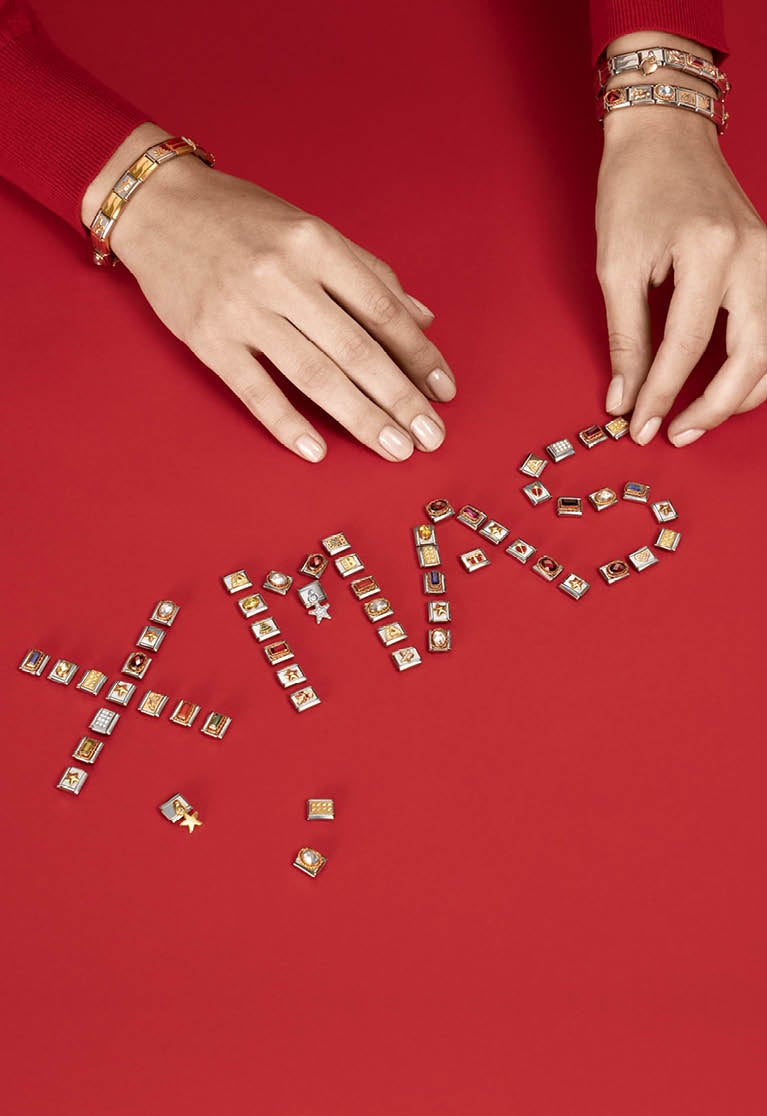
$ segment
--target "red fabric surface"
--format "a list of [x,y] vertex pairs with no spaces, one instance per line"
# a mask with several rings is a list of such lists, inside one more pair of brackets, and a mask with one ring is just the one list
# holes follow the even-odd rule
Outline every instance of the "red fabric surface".
[[657,30],[679,35],[703,44],[713,49],[720,61],[726,57],[729,49],[726,41],[722,0],[589,0],[591,23],[591,58],[596,61],[610,42],[630,31]]
[[[556,495],[638,480],[678,504],[683,544],[656,567],[608,589],[594,568],[655,537],[649,510],[627,505],[574,522],[525,505],[517,465],[527,453],[599,419],[608,370],[603,308],[594,272],[593,200],[601,137],[592,120],[587,28],[577,12],[495,2],[392,4],[383,12],[352,2],[221,9],[213,37],[202,5],[136,1],[106,53],[93,51],[94,4],[38,5],[51,34],[120,90],[137,89],[160,121],[182,121],[214,149],[222,165],[316,211],[394,263],[408,288],[438,313],[433,332],[460,379],[442,452],[386,465],[318,416],[331,450],[322,466],[307,466],[271,442],[236,401],[154,317],[126,271],[104,274],[72,249],[72,234],[17,191],[3,187],[0,223],[7,277],[3,313],[5,460],[0,657],[7,763],[2,792],[4,1107],[15,1115],[124,1116],[165,1111],[337,1116],[450,1114],[762,1116],[765,982],[763,648],[765,409],[733,420],[689,449],[603,444],[545,472]],[[271,566],[292,571],[320,536],[343,528],[396,604],[398,617],[420,643],[426,615],[410,532],[429,497],[475,502],[594,583],[578,604],[493,547],[491,567],[468,577],[454,558],[477,538],[454,522],[439,529],[457,648],[399,676],[344,583],[328,571],[333,622],[316,627],[292,600],[274,607],[324,705],[297,717],[218,578],[243,563],[259,579]],[[223,743],[128,709],[77,800],[53,788],[99,700],[16,671],[29,646],[116,674],[155,601],[167,594],[184,607],[145,679],[148,686],[231,714],[234,723]],[[766,42],[757,4],[740,0],[730,7],[733,125],[724,142],[732,167],[762,213],[767,209],[758,62]],[[562,37],[560,85],[571,97],[520,100],[553,33]],[[164,822],[155,807],[176,791],[190,798],[205,824],[192,838]],[[290,866],[300,846],[314,843],[330,860],[316,881]],[[304,799],[334,795],[335,823],[303,821]],[[723,357],[720,332],[694,389]],[[174,44],[172,61],[146,44]]]

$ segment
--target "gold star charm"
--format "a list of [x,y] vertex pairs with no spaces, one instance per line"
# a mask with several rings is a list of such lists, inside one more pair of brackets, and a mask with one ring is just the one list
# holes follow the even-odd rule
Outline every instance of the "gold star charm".
[[181,822],[181,827],[187,827],[190,834],[192,834],[197,826],[202,826],[203,824],[198,818],[198,812],[194,811],[184,810]]

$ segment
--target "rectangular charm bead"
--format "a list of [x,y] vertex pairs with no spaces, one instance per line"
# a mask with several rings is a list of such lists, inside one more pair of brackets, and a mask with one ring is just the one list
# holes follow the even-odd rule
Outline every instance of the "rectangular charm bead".
[[61,789],[78,796],[88,777],[88,773],[80,768],[73,766],[66,768],[57,784],[57,788]]
[[150,623],[158,623],[168,627],[172,625],[179,611],[180,606],[174,602],[169,600],[162,600],[157,603],[150,618]]
[[418,547],[428,544],[436,544],[436,535],[433,524],[422,524],[413,528],[413,532],[415,544]]
[[185,727],[191,727],[200,711],[200,707],[191,701],[185,700],[181,700],[177,705],[170,717],[170,721]]
[[240,569],[223,577],[222,580],[227,591],[232,594],[252,587],[252,582],[244,569]]
[[425,594],[444,594],[445,590],[445,577],[443,573],[437,570],[433,569],[423,575],[423,589]]
[[552,581],[563,572],[563,567],[551,557],[547,555],[542,555],[533,565],[532,570],[547,581]]
[[593,508],[598,512],[616,505],[618,501],[618,497],[614,490],[607,488],[601,488],[588,495],[588,499]]
[[528,455],[519,468],[519,471],[528,476],[535,478],[540,477],[548,463],[545,459],[531,453]]
[[219,740],[223,738],[231,723],[231,718],[222,714],[211,711],[205,719],[200,731],[207,736]]
[[582,444],[587,448],[591,448],[607,440],[608,436],[602,426],[594,424],[578,432],[578,437]]
[[265,655],[269,663],[273,665],[287,660],[293,658],[293,652],[289,645],[284,641],[280,641],[267,645],[264,649]]
[[398,671],[404,671],[421,664],[422,661],[420,655],[415,647],[409,646],[395,651],[391,653],[392,660]]
[[431,623],[445,623],[451,621],[451,610],[449,601],[445,600],[440,600],[436,601],[431,601],[427,602],[428,621]]
[[256,640],[260,643],[272,638],[277,635],[281,634],[280,630],[275,620],[271,617],[267,617],[251,625],[251,630]]
[[276,570],[271,570],[266,576],[264,581],[262,587],[283,596],[287,595],[293,583],[293,579],[291,576]]
[[590,587],[590,583],[572,573],[559,584],[560,589],[574,599],[578,600],[583,597]]
[[681,538],[681,534],[669,528],[662,528],[659,532],[654,545],[659,548],[666,551],[672,552],[677,550]]
[[41,650],[35,649],[31,649],[27,653],[19,666],[19,670],[36,676],[40,676],[49,660],[49,656]]
[[137,647],[147,650],[158,650],[164,639],[166,632],[162,629],[154,626],[148,625],[143,630],[136,643]]
[[377,633],[383,644],[388,646],[401,641],[407,638],[406,632],[400,623],[396,622],[392,622],[377,629]]
[[298,690],[294,691],[288,695],[292,704],[299,713],[322,703],[312,686],[306,686]]
[[120,715],[115,711],[102,707],[96,712],[89,725],[90,730],[101,735],[110,736],[120,719]]
[[429,652],[433,653],[446,652],[451,650],[451,633],[449,629],[444,628],[428,629],[427,636],[427,647]]
[[298,853],[293,863],[293,865],[311,877],[316,877],[328,860],[315,850],[307,848],[303,848]]
[[364,570],[364,565],[362,561],[356,553],[348,553],[334,559],[335,565],[338,572],[343,578],[347,578]]
[[282,687],[287,689],[292,686],[302,684],[308,680],[298,663],[294,662],[281,668],[275,672],[275,676]]
[[557,463],[573,455],[575,450],[571,442],[567,439],[560,439],[544,447],[546,451],[553,462]]
[[366,576],[359,579],[353,580],[350,584],[351,589],[357,600],[363,600],[375,594],[380,592],[380,587],[374,576]]
[[66,659],[58,659],[48,675],[48,679],[63,685],[69,685],[78,669],[76,664]]
[[557,516],[562,517],[582,517],[582,502],[581,498],[573,497],[559,497],[557,500]]
[[638,572],[642,571],[657,563],[658,559],[652,552],[649,547],[643,547],[628,555],[628,559]]
[[457,515],[458,521],[475,531],[479,529],[487,518],[486,514],[476,507],[467,504],[460,509]]
[[72,754],[72,758],[81,762],[89,764],[94,763],[103,747],[104,741],[95,739],[94,737],[83,736]]
[[143,677],[152,661],[151,657],[143,652],[133,652],[128,657],[122,667],[122,673],[139,679]]
[[306,802],[306,820],[334,820],[334,801],[331,799],[308,799]]
[[298,588],[297,590],[299,598],[306,609],[310,609],[319,604],[324,603],[327,599],[327,595],[320,581],[314,580]]
[[536,551],[535,547],[520,538],[516,539],[507,547],[505,552],[515,558],[521,563],[525,564]]
[[628,433],[630,424],[623,416],[618,416],[605,424],[604,429],[609,436],[615,440],[622,438]]
[[466,571],[470,573],[489,565],[490,561],[480,547],[464,553],[459,556],[459,559]]
[[320,577],[325,571],[329,563],[327,558],[322,553],[312,553],[306,557],[298,572],[304,575],[315,579]]
[[551,498],[551,494],[543,484],[539,481],[535,481],[523,487],[522,491],[534,507],[547,501]]
[[443,498],[439,498],[431,501],[425,505],[425,509],[427,516],[433,523],[437,523],[451,517],[455,514],[454,510],[449,501]]
[[191,805],[182,795],[177,794],[158,807],[162,815],[174,825],[183,817],[185,813],[191,813],[192,809]]
[[502,543],[509,535],[509,529],[494,520],[490,520],[479,530],[479,534],[495,545]]
[[268,609],[268,606],[260,593],[256,593],[243,598],[236,603],[244,617],[250,618]]
[[107,680],[107,676],[101,671],[94,669],[88,669],[84,673],[77,685],[77,689],[94,695],[98,694]]
[[363,609],[368,618],[372,622],[376,622],[394,615],[394,611],[389,600],[384,597],[377,597],[363,604]]
[[328,555],[332,557],[346,550],[350,549],[350,545],[346,537],[343,533],[337,533],[321,540],[321,544]]
[[145,693],[137,707],[138,711],[150,716],[159,717],[168,700],[168,696],[151,690]]
[[624,487],[623,494],[623,499],[629,501],[647,504],[650,490],[650,486],[636,482],[627,482]]
[[673,521],[678,518],[678,514],[671,501],[662,501],[651,504],[651,509],[658,523],[665,523]]
[[418,563],[421,568],[428,568],[437,566],[441,563],[440,553],[438,547],[432,543],[428,545],[417,548]]
[[127,706],[136,690],[135,684],[127,682],[123,680],[118,680],[113,683],[106,695],[105,699],[123,707]]
[[630,570],[627,562],[621,559],[618,559],[605,564],[599,567],[599,571],[602,576],[608,585],[627,578],[630,574]]

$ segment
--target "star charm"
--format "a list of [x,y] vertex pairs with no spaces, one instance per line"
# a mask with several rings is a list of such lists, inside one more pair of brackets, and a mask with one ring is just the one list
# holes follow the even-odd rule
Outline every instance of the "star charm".
[[309,614],[315,617],[317,624],[321,623],[322,619],[332,619],[329,613],[330,604],[327,602],[325,603],[319,603],[314,606],[314,608],[308,610]]
[[198,818],[198,811],[188,812],[190,811],[184,811],[182,819],[180,823],[182,827],[187,827],[190,834],[194,831],[195,827],[204,825]]

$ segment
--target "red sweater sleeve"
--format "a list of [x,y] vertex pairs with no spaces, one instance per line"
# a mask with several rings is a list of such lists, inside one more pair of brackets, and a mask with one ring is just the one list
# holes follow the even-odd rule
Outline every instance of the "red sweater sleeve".
[[124,139],[138,125],[153,118],[124,99],[59,50],[48,37],[25,0],[0,0],[0,174],[85,234],[79,212],[84,191]]
[[728,53],[724,30],[722,0],[589,0],[591,27],[592,62],[596,62],[608,44],[620,36],[637,31],[650,30],[663,31],[691,39],[712,49],[718,61],[722,61]]

